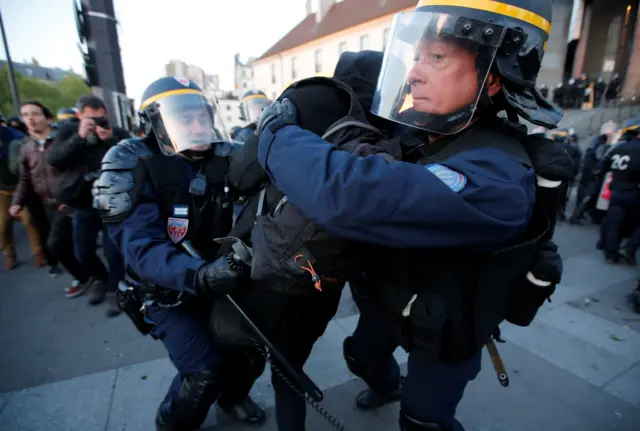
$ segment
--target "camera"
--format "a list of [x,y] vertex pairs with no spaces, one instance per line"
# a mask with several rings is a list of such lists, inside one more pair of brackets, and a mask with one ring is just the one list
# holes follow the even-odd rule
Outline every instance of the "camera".
[[95,123],[95,125],[104,129],[110,129],[110,126],[109,121],[107,117],[92,117],[92,119]]

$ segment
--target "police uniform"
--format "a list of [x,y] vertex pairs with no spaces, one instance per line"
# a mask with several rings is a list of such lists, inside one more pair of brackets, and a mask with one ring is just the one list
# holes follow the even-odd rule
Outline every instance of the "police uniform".
[[[262,358],[244,350],[227,351],[219,348],[208,329],[209,313],[216,294],[232,291],[241,274],[229,267],[226,257],[216,259],[219,247],[214,238],[226,236],[232,225],[232,192],[226,183],[227,155],[231,146],[215,104],[211,105],[193,82],[181,77],[167,77],[155,81],[145,90],[139,116],[146,132],[145,138],[125,140],[110,150],[103,160],[101,174],[94,186],[94,206],[101,211],[111,239],[118,245],[125,258],[130,286],[122,285],[118,301],[140,330],[163,342],[178,373],[158,411],[156,425],[158,430],[194,430],[199,429],[215,399],[226,412],[249,423],[264,422],[264,413],[248,396],[250,388],[265,366]],[[136,300],[144,311],[144,316],[135,316]],[[188,244],[197,251],[195,256],[184,251]],[[132,307],[125,303],[126,297],[134,303]]]
[[[536,253],[538,240],[552,231],[537,211],[539,187],[557,188],[572,176],[573,165],[565,152],[561,150],[562,174],[553,181],[536,179],[534,156],[525,150],[526,132],[512,122],[497,119],[489,91],[496,92],[495,80],[487,84],[488,70],[497,70],[503,84],[498,90],[505,96],[507,116],[515,121],[519,115],[538,125],[553,129],[562,116],[534,87],[550,29],[551,1],[517,1],[478,3],[470,1],[456,7],[436,0],[421,0],[415,12],[396,16],[371,110],[373,114],[422,133],[422,141],[411,149],[413,163],[388,161],[379,156],[359,157],[340,151],[317,136],[296,125],[296,109],[288,99],[279,100],[264,111],[258,124],[259,160],[278,189],[307,216],[338,236],[381,246],[379,257],[368,269],[369,300],[376,305],[366,328],[345,341],[345,355],[351,371],[378,386],[377,391],[397,390],[400,378],[392,353],[399,343],[409,352],[408,373],[403,388],[399,427],[403,430],[462,430],[453,416],[467,384],[480,370],[481,349],[511,309],[511,296]],[[429,88],[425,70],[436,75],[453,63],[474,60],[477,88],[443,109],[448,99],[438,97],[454,85],[437,81]],[[462,58],[451,54],[447,43],[459,46]],[[556,194],[548,217],[555,218],[558,198]],[[557,274],[543,284],[549,288],[560,279]],[[458,85],[450,97],[460,94]],[[536,109],[526,108],[534,101]]]
[[557,143],[563,146],[572,160],[574,168],[573,175],[570,181],[566,182],[563,186],[562,202],[560,206],[558,215],[561,220],[566,220],[566,210],[575,178],[576,178],[580,170],[580,166],[582,154],[578,144],[574,129],[560,128],[548,132],[550,138],[554,140]]
[[[613,145],[605,155],[603,172],[611,172],[612,178],[609,187],[611,191],[608,208],[602,223],[601,228],[605,258],[609,261],[615,263],[622,257],[628,262],[635,264],[635,256],[640,240],[640,187],[640,139],[638,135],[640,120],[636,119],[628,122],[622,127],[620,142]],[[625,223],[630,236],[622,251],[622,256],[619,250]]]

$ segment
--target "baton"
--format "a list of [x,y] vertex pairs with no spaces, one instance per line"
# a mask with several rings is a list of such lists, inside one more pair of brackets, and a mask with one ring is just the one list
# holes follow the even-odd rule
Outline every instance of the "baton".
[[[293,381],[293,383],[307,393],[312,400],[316,402],[322,402],[324,394],[311,379],[306,374],[303,370],[297,371],[293,367],[285,357],[275,347],[229,294],[224,294],[220,296],[225,300],[235,309],[237,314],[250,328],[254,335],[269,351],[270,356],[274,358]],[[195,249],[189,240],[182,243],[183,248],[192,256],[199,259],[204,260]]]

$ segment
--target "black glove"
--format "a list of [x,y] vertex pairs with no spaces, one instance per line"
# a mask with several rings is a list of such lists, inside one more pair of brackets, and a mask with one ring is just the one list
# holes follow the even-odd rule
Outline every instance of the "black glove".
[[227,294],[232,293],[241,281],[250,276],[244,271],[238,271],[231,268],[226,256],[222,256],[214,261],[201,266],[196,273],[195,282],[195,286],[197,294],[203,296],[213,294]]
[[275,102],[263,110],[257,122],[256,136],[259,136],[265,129],[271,125],[270,130],[274,132],[281,127],[288,125],[292,125],[296,124],[297,114],[297,109],[295,105],[291,100],[284,98],[283,100]]
[[550,240],[539,243],[536,255],[532,264],[530,271],[535,278],[542,281],[550,283],[553,285],[558,284],[561,280],[563,269],[563,264],[561,256],[557,252],[557,246]]

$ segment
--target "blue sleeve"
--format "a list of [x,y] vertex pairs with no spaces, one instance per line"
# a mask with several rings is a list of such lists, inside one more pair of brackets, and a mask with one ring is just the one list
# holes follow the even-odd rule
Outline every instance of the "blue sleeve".
[[196,270],[206,262],[192,257],[181,250],[172,242],[168,239],[165,224],[154,201],[151,185],[147,184],[141,189],[139,197],[143,201],[128,218],[119,223],[107,224],[109,236],[119,249],[124,257],[125,261],[131,268],[143,281],[179,291],[186,291],[195,295],[194,277],[186,277],[188,269]]
[[272,133],[267,129],[261,134],[259,145],[259,161],[266,170],[277,188],[310,219],[324,226],[335,235],[360,241],[398,248],[411,247],[464,247],[487,248],[503,244],[522,232],[530,219],[535,201],[535,173],[504,152],[493,149],[470,150],[452,157],[440,165],[424,166],[401,162],[389,163],[379,156],[360,157],[341,151],[312,133],[295,126],[286,126]]

